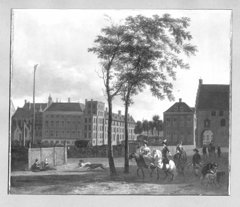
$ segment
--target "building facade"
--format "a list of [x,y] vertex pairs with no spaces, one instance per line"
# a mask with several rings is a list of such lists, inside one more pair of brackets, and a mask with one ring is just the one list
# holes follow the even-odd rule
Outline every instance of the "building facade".
[[[11,139],[13,142],[17,142],[22,146],[27,146],[31,141],[32,143],[33,131],[33,104],[25,100],[24,106],[22,107],[18,107],[16,111],[14,113],[11,119],[12,119],[11,132]],[[47,103],[36,103],[35,106],[35,132],[34,143],[38,143],[42,138],[42,116],[43,110],[47,107]]]
[[168,145],[178,145],[181,141],[183,145],[194,145],[194,109],[189,107],[189,106],[180,99],[179,98],[179,102],[177,102],[173,105],[166,111],[164,113],[164,136],[168,141]]
[[[91,142],[92,146],[108,145],[108,113],[106,108],[105,110],[105,104],[102,102],[95,101],[91,100],[92,101],[85,100],[85,104],[84,123],[84,135],[85,139],[89,139]],[[112,145],[118,145],[122,143],[125,139],[125,131],[124,133],[125,128],[124,121],[124,115],[121,114],[121,111],[118,111],[118,113],[113,113],[112,116]],[[134,119],[130,116],[128,116],[128,134],[129,140],[136,140],[136,137],[134,133],[135,123]]]
[[202,147],[204,145],[208,145],[212,141],[216,145],[223,147],[229,147],[229,85],[203,84],[202,80],[200,79],[197,93],[196,102],[196,143],[198,147]]
[[42,143],[49,144],[64,144],[65,142],[69,145],[74,145],[76,140],[83,140],[83,121],[84,109],[84,105],[80,103],[74,103],[69,101],[65,103],[51,103],[43,113],[43,121],[42,119],[43,126],[42,139]]
[[[90,145],[94,146],[107,145],[107,137],[108,115],[107,109],[105,109],[105,104],[102,102],[91,100],[85,100],[85,104],[74,102],[70,102],[70,98],[67,102],[53,102],[50,95],[48,98],[48,103],[35,103],[35,138],[34,143],[41,143],[51,145],[61,145],[65,143],[69,145],[75,145],[75,141],[85,140],[89,142]],[[26,101],[22,108],[18,108],[12,117],[12,141],[18,142],[22,145],[26,145],[32,141],[33,113],[33,104]],[[125,140],[124,129],[124,117],[119,110],[118,114],[113,113],[112,118],[112,145],[116,145],[120,144]],[[130,116],[128,116],[128,124],[129,140],[136,140],[136,137],[134,133],[135,123],[134,119]]]

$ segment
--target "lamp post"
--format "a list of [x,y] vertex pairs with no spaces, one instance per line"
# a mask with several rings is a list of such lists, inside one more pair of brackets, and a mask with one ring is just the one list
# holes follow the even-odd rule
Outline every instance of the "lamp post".
[[36,64],[35,66],[34,64],[34,69],[33,84],[33,128],[32,133],[33,131],[32,141],[32,145],[34,143],[35,139],[35,76],[36,70],[38,66],[38,64]]

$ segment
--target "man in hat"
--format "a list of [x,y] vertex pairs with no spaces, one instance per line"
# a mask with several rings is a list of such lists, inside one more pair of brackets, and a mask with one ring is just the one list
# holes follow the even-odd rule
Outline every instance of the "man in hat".
[[151,155],[151,150],[148,146],[148,144],[147,140],[143,140],[143,145],[140,149],[140,155],[142,155],[144,160],[146,164],[146,165],[150,165],[153,161],[153,159]]
[[163,160],[162,158],[163,166],[163,170],[167,169],[166,168],[166,165],[170,163],[169,162],[168,155],[170,155],[170,152],[167,146],[167,140],[166,139],[164,140],[163,141],[162,156]]
[[193,167],[198,167],[199,166],[201,161],[201,157],[199,153],[198,149],[195,148],[193,151],[195,152],[193,156],[192,161]]
[[143,145],[140,149],[140,153],[143,155],[149,155],[151,151],[149,147],[148,146],[148,142],[145,140],[143,140]]

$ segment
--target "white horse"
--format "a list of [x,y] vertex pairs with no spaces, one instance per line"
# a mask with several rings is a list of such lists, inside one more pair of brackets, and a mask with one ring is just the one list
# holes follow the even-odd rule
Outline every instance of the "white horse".
[[172,181],[176,172],[176,166],[173,160],[169,160],[169,162],[163,170],[164,164],[162,160],[162,152],[159,150],[155,150],[153,151],[154,165],[156,166],[157,170],[157,179],[159,179],[159,169],[164,171],[165,175],[165,179],[168,175],[171,175],[171,181]]

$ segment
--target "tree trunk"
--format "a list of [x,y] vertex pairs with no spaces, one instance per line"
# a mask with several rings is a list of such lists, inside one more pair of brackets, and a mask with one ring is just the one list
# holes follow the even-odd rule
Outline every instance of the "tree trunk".
[[129,173],[129,160],[128,156],[129,152],[128,139],[128,107],[129,97],[128,95],[125,101],[125,115],[124,119],[125,123],[125,160],[124,169],[124,173]]
[[114,175],[113,176],[117,174],[114,162],[113,155],[112,138],[112,101],[109,97],[108,100],[108,106],[109,110],[108,119],[108,158],[110,171],[110,175]]

